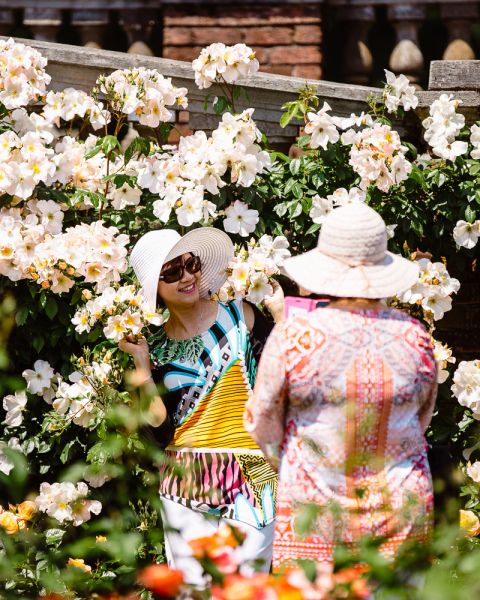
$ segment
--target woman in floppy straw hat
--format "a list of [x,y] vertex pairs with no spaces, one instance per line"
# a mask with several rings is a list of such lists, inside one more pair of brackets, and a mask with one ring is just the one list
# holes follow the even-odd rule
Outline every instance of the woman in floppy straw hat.
[[[155,307],[160,300],[169,311],[169,318],[156,334],[135,344],[123,339],[119,346],[133,356],[137,369],[145,374],[146,383],[153,397],[150,407],[152,430],[170,460],[162,466],[160,491],[164,521],[166,554],[170,565],[183,570],[189,583],[203,585],[201,566],[193,559],[188,540],[213,534],[221,522],[233,523],[246,532],[246,540],[239,550],[239,559],[252,569],[254,560],[263,560],[263,568],[268,571],[271,561],[276,475],[243,425],[244,405],[251,394],[259,351],[272,327],[258,309],[239,300],[226,304],[209,299],[226,281],[226,270],[235,250],[228,235],[218,229],[206,227],[193,230],[182,237],[175,231],[167,229],[152,231],[141,237],[131,252],[130,261],[148,302]],[[278,293],[267,302],[274,317],[282,314],[282,294]],[[161,383],[166,392],[159,397],[154,383]]]
[[[387,231],[383,219],[365,203],[354,203],[334,210],[324,221],[316,249],[287,260],[285,266],[288,275],[302,287],[332,298],[330,305],[307,314],[294,316],[275,327],[264,348],[253,397],[247,404],[245,425],[272,464],[280,470],[273,563],[276,567],[292,559],[309,558],[332,565],[335,544],[354,545],[363,534],[381,537],[381,552],[392,558],[405,540],[425,540],[430,532],[433,500],[431,480],[425,447],[424,432],[431,419],[436,393],[436,366],[430,337],[421,324],[407,314],[390,308],[381,300],[406,290],[418,280],[418,269],[415,263],[387,251]],[[295,524],[298,512],[305,504],[314,504],[320,508],[313,530],[305,537],[299,536]]]

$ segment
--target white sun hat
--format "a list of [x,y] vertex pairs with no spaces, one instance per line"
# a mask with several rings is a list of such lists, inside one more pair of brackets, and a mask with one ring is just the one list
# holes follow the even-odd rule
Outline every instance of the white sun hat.
[[417,263],[387,251],[387,231],[385,223],[379,214],[363,202],[354,202],[333,210],[326,218],[322,226],[316,248],[303,254],[287,259],[284,264],[285,271],[296,283],[314,293],[337,297],[360,297],[372,299],[388,298],[407,290],[418,280],[419,270]]
[[142,287],[143,294],[150,306],[157,307],[157,290],[160,273],[163,265],[185,253],[191,252],[201,258],[201,277],[199,287],[200,298],[206,298],[220,289],[227,277],[226,269],[234,254],[233,243],[227,234],[220,230],[212,227],[203,227],[190,231],[182,237],[177,231],[170,229],[164,229],[151,231],[143,235],[137,242],[131,252],[129,260],[137,278]]

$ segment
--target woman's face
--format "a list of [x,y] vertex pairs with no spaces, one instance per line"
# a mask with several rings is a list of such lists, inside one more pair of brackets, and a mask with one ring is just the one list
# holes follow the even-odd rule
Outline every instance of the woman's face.
[[[157,290],[158,294],[168,307],[179,306],[187,306],[192,305],[199,301],[199,284],[201,276],[200,270],[195,273],[189,273],[187,269],[183,268],[181,278],[173,283],[168,283],[163,279],[159,279]],[[163,276],[173,273],[180,267],[184,266],[187,260],[191,263],[193,255],[190,253],[186,253],[163,265],[160,275]]]

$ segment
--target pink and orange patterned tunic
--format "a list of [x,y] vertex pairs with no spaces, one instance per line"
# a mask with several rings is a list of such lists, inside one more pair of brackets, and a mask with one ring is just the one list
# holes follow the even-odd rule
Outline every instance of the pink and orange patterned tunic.
[[[429,421],[436,395],[436,366],[430,337],[420,323],[406,314],[393,309],[348,311],[334,308],[321,308],[307,315],[297,315],[276,326],[269,338],[262,354],[253,398],[247,402],[245,425],[273,465],[279,461],[279,481],[273,563],[275,567],[301,557],[331,564],[336,543],[352,545],[365,534],[382,538],[381,552],[393,558],[399,546],[406,540],[426,541],[432,524],[433,494],[423,429]],[[296,527],[296,519],[307,504],[319,507],[314,526],[308,534],[301,536]]]

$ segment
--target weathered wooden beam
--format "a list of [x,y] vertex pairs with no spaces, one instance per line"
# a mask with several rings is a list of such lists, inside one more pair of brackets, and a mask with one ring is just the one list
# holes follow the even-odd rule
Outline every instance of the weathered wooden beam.
[[429,90],[480,90],[480,60],[450,60],[444,61],[439,60],[431,62],[430,66],[429,83]]

